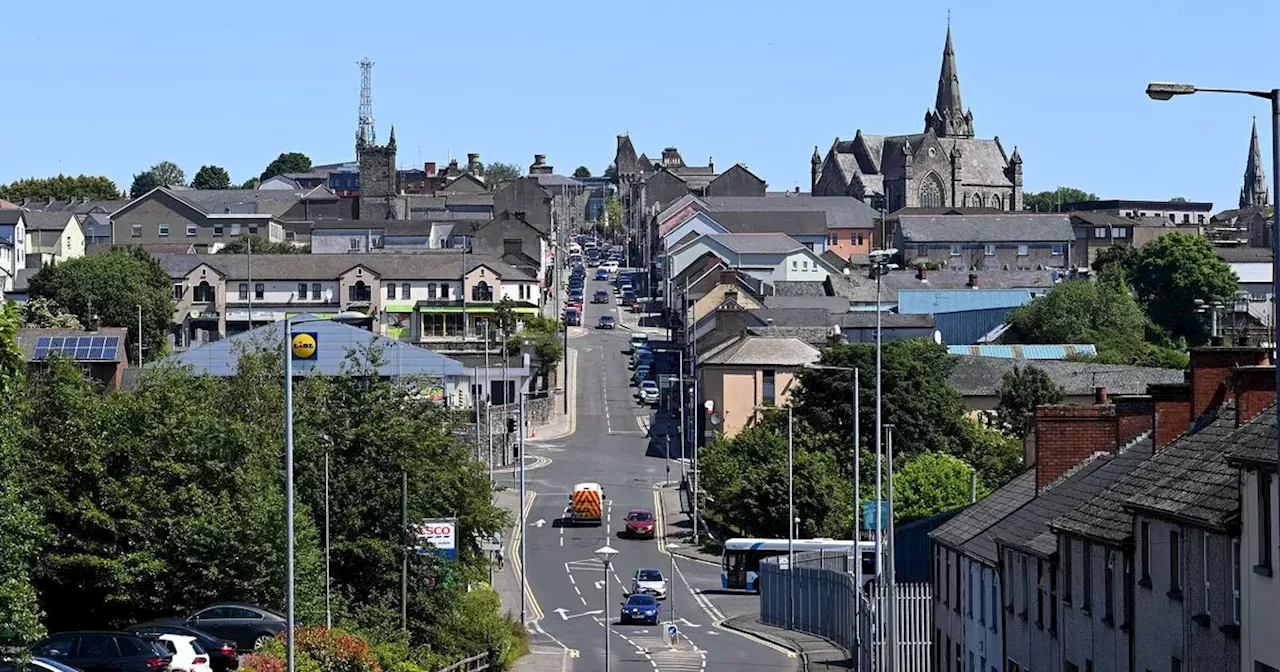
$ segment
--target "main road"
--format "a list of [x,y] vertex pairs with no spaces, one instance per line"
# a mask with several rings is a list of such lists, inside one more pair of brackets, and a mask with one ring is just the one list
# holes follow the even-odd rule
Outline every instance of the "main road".
[[[664,445],[647,437],[648,409],[638,404],[629,383],[628,330],[594,330],[599,314],[620,310],[614,303],[585,305],[584,328],[570,328],[568,358],[573,364],[570,397],[576,409],[576,430],[565,439],[526,443],[527,463],[542,465],[526,472],[528,523],[520,534],[526,550],[531,602],[528,616],[535,640],[567,649],[575,670],[603,670],[606,623],[610,634],[610,670],[692,671],[697,670],[796,670],[798,661],[786,651],[718,625],[723,619],[756,609],[756,597],[721,592],[718,566],[669,554],[662,539],[634,540],[623,538],[623,520],[631,509],[644,509],[660,514],[659,488],[672,472],[678,478],[680,466],[667,461]],[[620,601],[636,568],[659,568],[667,577],[669,598],[662,603],[662,626],[622,626],[618,620]],[[604,524],[599,527],[562,527],[561,521],[573,484],[584,481],[599,482],[605,494]],[[593,551],[607,544],[619,551],[607,573]],[[663,632],[673,613],[681,635],[674,649],[664,641]],[[586,297],[609,285],[603,282],[587,282]],[[604,599],[606,582],[611,595],[607,604]]]

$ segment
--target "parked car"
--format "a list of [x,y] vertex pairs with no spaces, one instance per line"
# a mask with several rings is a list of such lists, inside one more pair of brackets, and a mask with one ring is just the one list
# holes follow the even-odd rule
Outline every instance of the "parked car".
[[656,382],[651,380],[642,380],[638,390],[638,396],[641,402],[648,405],[656,406],[660,399],[660,393]]
[[158,636],[158,641],[171,653],[170,672],[213,672],[210,663],[210,656],[201,645],[197,642],[195,637],[183,635],[166,634]]
[[651,595],[660,600],[666,599],[667,589],[666,581],[661,571],[653,568],[639,568],[634,575],[631,590],[631,594]]
[[568,326],[581,326],[581,314],[577,308],[571,306],[566,308],[564,314],[565,324]]
[[210,658],[209,664],[214,672],[230,672],[238,669],[238,653],[236,644],[224,638],[218,637],[199,629],[187,625],[185,619],[173,618],[140,623],[127,628],[126,631],[143,636],[157,637],[167,635],[191,636],[206,652]]
[[31,654],[36,657],[51,659],[66,666],[87,672],[165,672],[169,662],[155,648],[153,644],[134,634],[122,632],[102,631],[75,631],[55,634],[36,644],[31,650]]
[[610,302],[610,297],[608,291],[601,289],[594,292],[591,302],[597,304],[606,304]]
[[656,625],[660,618],[660,606],[652,595],[632,594],[622,604],[620,615],[621,624],[638,623],[651,624]]
[[613,315],[605,314],[599,317],[597,325],[597,329],[607,329],[611,330],[616,328],[616,321]]
[[649,339],[648,334],[641,332],[633,332],[629,339],[629,351],[634,352],[639,347],[647,347],[648,341]]
[[639,385],[641,382],[649,379],[650,372],[650,368],[648,364],[642,364],[636,368],[632,378],[633,384]]
[[653,538],[655,533],[655,519],[651,511],[638,509],[629,512],[625,519],[624,535],[634,538]]
[[278,615],[256,606],[242,603],[218,603],[198,610],[187,619],[187,624],[221,638],[234,642],[240,651],[247,651],[255,649],[286,629],[284,617]]
[[0,672],[81,672],[81,671],[52,659],[41,657],[30,657],[25,664],[19,664],[14,661],[0,661]]

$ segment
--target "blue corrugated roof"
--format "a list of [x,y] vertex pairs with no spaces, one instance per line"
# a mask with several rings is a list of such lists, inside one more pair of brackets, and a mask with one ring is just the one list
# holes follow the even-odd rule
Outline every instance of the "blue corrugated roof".
[[959,290],[901,290],[898,296],[898,312],[904,314],[935,314],[999,308],[1012,308],[1031,302],[1031,293],[1025,289],[961,289]]
[[1066,344],[1062,345],[948,345],[949,353],[955,355],[973,355],[997,358],[1035,360],[1064,360],[1073,355],[1097,356],[1096,346],[1090,344]]

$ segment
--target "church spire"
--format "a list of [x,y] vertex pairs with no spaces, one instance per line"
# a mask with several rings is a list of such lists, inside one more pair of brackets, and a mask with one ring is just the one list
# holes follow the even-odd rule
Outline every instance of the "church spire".
[[1248,160],[1246,166],[1239,204],[1240,208],[1253,207],[1266,207],[1269,202],[1267,186],[1258,139],[1256,117],[1253,123]]
[[943,56],[934,109],[926,115],[926,131],[932,128],[937,136],[942,137],[970,138],[974,136],[972,113],[963,106],[955,59],[950,23],[949,17],[948,22]]

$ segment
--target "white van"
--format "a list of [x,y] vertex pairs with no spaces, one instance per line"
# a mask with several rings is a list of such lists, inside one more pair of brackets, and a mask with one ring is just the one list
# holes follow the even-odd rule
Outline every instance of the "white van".
[[642,345],[647,343],[649,339],[648,334],[641,332],[632,332],[629,341],[629,352],[635,352],[637,346]]

